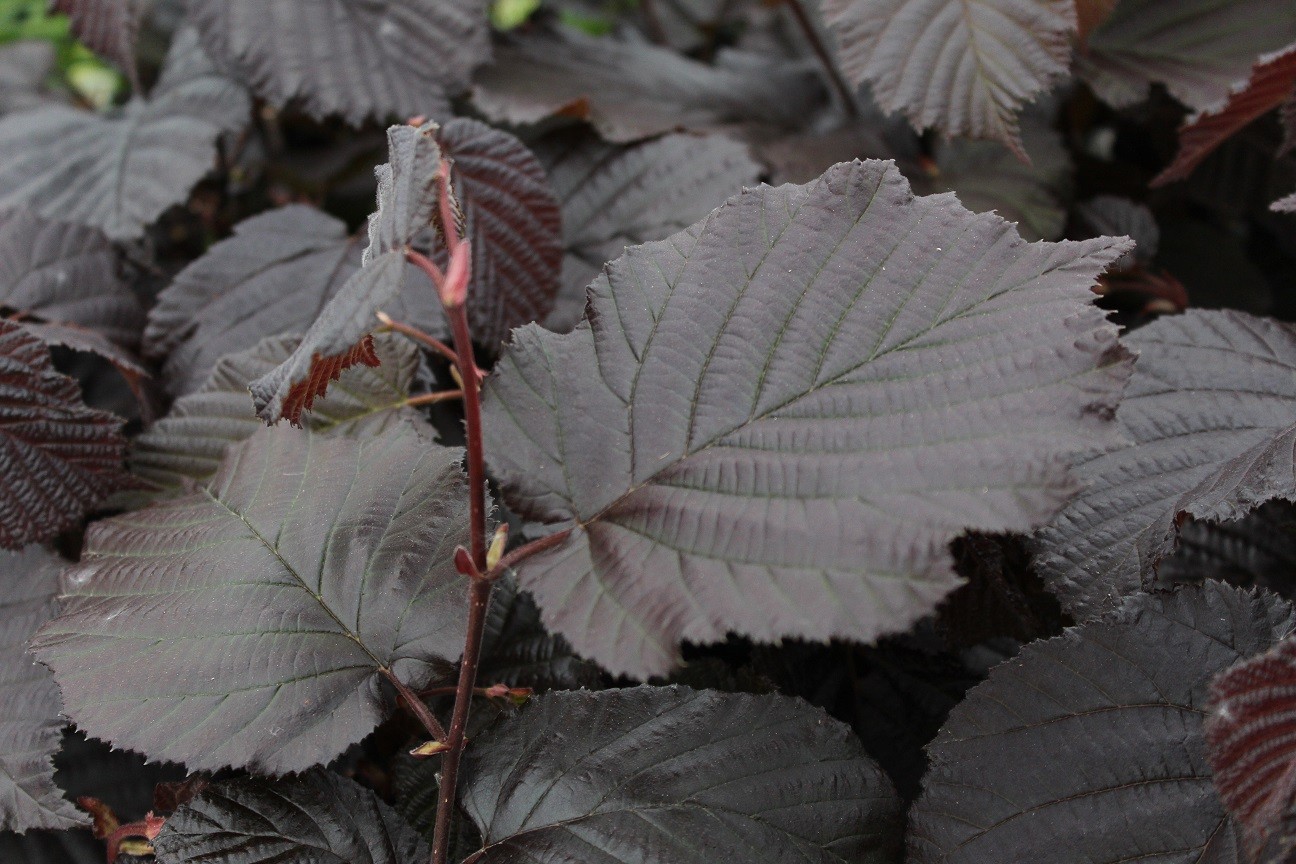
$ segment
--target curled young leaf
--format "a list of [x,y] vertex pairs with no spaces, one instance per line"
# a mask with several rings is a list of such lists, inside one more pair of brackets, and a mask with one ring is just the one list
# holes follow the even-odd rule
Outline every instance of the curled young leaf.
[[190,16],[212,55],[249,83],[257,94],[279,107],[298,101],[312,116],[340,115],[355,126],[368,119],[385,120],[421,115],[443,116],[449,113],[449,97],[467,89],[472,70],[490,57],[489,29],[484,5],[473,0],[225,0],[189,2]]
[[1190,311],[1182,315],[1162,318],[1128,335],[1124,341],[1139,357],[1116,417],[1126,440],[1122,445],[1084,455],[1073,468],[1084,483],[1083,491],[1035,539],[1036,560],[1048,585],[1073,615],[1090,616],[1116,607],[1123,596],[1150,585],[1157,562],[1174,549],[1177,517],[1184,513],[1205,520],[1234,520],[1271,498],[1296,498],[1296,473],[1291,460],[1296,431],[1296,327],[1231,311]]
[[71,16],[71,31],[78,40],[122,69],[137,84],[135,49],[142,16],[146,8],[140,0],[51,0],[51,10]]
[[93,525],[81,563],[66,574],[63,612],[43,628],[32,643],[39,658],[52,668],[63,692],[67,714],[90,735],[198,770],[236,766],[269,773],[295,772],[328,760],[369,732],[389,708],[380,682],[388,670],[415,688],[446,672],[463,646],[466,596],[450,555],[466,539],[467,509],[460,451],[433,446],[408,425],[363,439],[321,437],[289,428],[266,429],[230,450],[216,477],[195,493]]
[[78,383],[54,370],[47,347],[21,325],[0,320],[0,547],[10,549],[49,539],[76,522],[121,486],[126,478],[122,465],[126,443],[120,432],[122,421],[110,413],[90,409],[83,403]]
[[251,104],[242,88],[216,73],[190,29],[178,32],[156,86],[147,98],[137,96],[121,108],[102,116],[64,106],[52,106],[9,115],[0,120],[0,150],[6,157],[0,164],[0,208],[28,207],[41,216],[95,226],[114,240],[135,239],[169,207],[183,202],[191,189],[214,165],[217,136],[246,124]]
[[947,133],[999,140],[1025,160],[1018,133],[1016,114],[1021,105],[1067,75],[1071,48],[1070,39],[1076,28],[1075,0],[824,0],[824,17],[837,36],[843,68],[855,83],[869,82],[878,101],[888,111],[903,111],[917,129],[935,127]]
[[541,696],[476,739],[464,762],[464,807],[482,832],[482,848],[469,855],[463,864],[506,864],[537,860],[606,862],[610,864],[709,864],[720,859],[738,864],[780,862],[881,864],[896,860],[903,822],[902,805],[885,774],[867,756],[848,728],[798,700],[786,697],[720,693],[675,686],[589,692],[559,692]]
[[[443,156],[435,140],[436,124],[426,123],[420,126],[396,125],[388,128],[389,163],[378,166],[378,210],[369,218],[369,244],[363,253],[361,266],[332,297],[305,334],[300,345],[284,363],[249,384],[258,415],[270,425],[284,418],[295,424],[345,368],[360,362],[370,366],[378,365],[369,333],[379,325],[375,313],[398,301],[406,270],[405,252],[415,238],[430,225],[439,200],[435,184]],[[435,294],[430,284],[426,286],[427,293]]]
[[197,798],[170,817],[154,844],[159,864],[185,864],[205,860],[237,864],[425,864],[429,856],[421,837],[373,793],[355,782],[319,768],[300,776],[271,782],[254,778],[238,779],[208,786]]
[[57,557],[38,546],[19,553],[0,553],[0,730],[0,831],[25,832],[34,829],[64,829],[87,825],[88,821],[55,786],[53,756],[59,747],[62,727],[59,693],[49,672],[27,652],[27,640],[53,613],[61,563]]
[[1110,618],[1069,630],[1060,637],[1027,645],[1017,657],[996,667],[954,710],[928,751],[931,767],[910,817],[908,861],[918,864],[1083,861],[1104,864],[1142,860],[1190,861],[1238,864],[1242,861],[1233,826],[1213,790],[1202,725],[1211,675],[1247,656],[1265,650],[1291,632],[1296,621],[1290,605],[1272,595],[1211,583],[1165,595],[1138,595]]
[[1026,244],[1001,217],[967,212],[950,194],[916,199],[892,163],[842,163],[808,186],[762,187],[736,196],[701,222],[663,241],[630,249],[591,285],[588,320],[567,335],[520,328],[485,389],[486,451],[511,507],[567,539],[519,565],[519,585],[535,594],[547,626],[568,637],[576,651],[617,672],[648,676],[676,664],[679,640],[713,641],[733,630],[766,641],[789,635],[867,640],[908,628],[957,584],[947,543],[964,530],[1021,531],[1049,520],[1076,489],[1062,457],[1106,439],[1129,362],[1089,290],[1098,273],[1130,247],[1121,240]]

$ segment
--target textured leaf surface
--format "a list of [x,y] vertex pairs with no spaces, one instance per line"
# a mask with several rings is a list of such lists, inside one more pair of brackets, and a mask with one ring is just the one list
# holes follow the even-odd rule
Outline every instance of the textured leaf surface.
[[192,30],[178,33],[160,78],[147,99],[137,97],[112,114],[99,115],[63,106],[52,106],[0,118],[0,150],[6,157],[0,164],[0,209],[26,205],[42,216],[95,226],[114,239],[135,239],[168,207],[183,202],[192,187],[214,164],[218,135],[246,124],[250,106],[244,90],[215,72],[209,60],[198,48]]
[[223,864],[424,864],[429,854],[420,836],[370,791],[355,782],[319,768],[302,776],[272,782],[248,778],[208,786],[204,793],[170,818],[155,844],[159,864],[186,864],[198,861],[219,861]]
[[491,348],[506,340],[513,327],[544,319],[552,307],[558,290],[563,257],[562,213],[538,158],[515,137],[473,119],[456,118],[441,128],[437,139],[448,157],[452,159],[455,191],[464,213],[465,235],[473,244],[472,278],[469,311],[474,340]]
[[1136,242],[1134,250],[1117,264],[1114,269],[1123,270],[1137,263],[1151,263],[1155,257],[1160,243],[1160,229],[1152,212],[1144,205],[1125,198],[1109,195],[1100,195],[1077,206],[1076,210],[1081,222],[1096,235],[1128,236]]
[[52,0],[50,9],[70,16],[72,34],[92,50],[106,58],[135,78],[135,49],[143,7],[140,0]]
[[1145,99],[1153,82],[1163,83],[1174,97],[1196,111],[1211,109],[1226,100],[1235,84],[1246,79],[1258,57],[1296,42],[1296,5],[1282,0],[1185,0],[1169,4],[1153,0],[1120,0],[1111,16],[1089,37],[1088,51],[1078,56],[1077,69],[1104,100],[1122,108]]
[[1070,38],[1076,29],[1075,0],[824,0],[824,17],[837,36],[841,66],[855,83],[869,82],[879,103],[888,111],[903,111],[917,129],[935,127],[949,134],[995,139],[1022,153],[1015,115],[1020,106],[1067,75],[1071,51]]
[[0,695],[0,820],[0,831],[27,831],[33,829],[64,829],[87,824],[87,820],[61,793],[54,783],[53,753],[59,748],[62,724],[59,715],[61,707],[58,691],[51,676],[26,650],[27,639],[53,614],[58,585],[59,559],[37,546],[20,553],[0,553]]
[[1216,788],[1231,815],[1243,826],[1248,847],[1254,852],[1262,848],[1292,806],[1296,788],[1296,712],[1291,700],[1296,682],[1296,641],[1288,637],[1261,656],[1244,660],[1221,674],[1212,684],[1210,713],[1206,722],[1206,740]]
[[556,693],[534,699],[516,718],[504,721],[479,738],[465,757],[464,806],[483,833],[483,848],[466,859],[465,864],[537,861],[594,861],[630,864],[701,864],[722,859],[740,864],[793,861],[815,864],[894,861],[902,828],[902,807],[884,773],[867,757],[849,729],[797,700],[779,696],[728,695],[679,687]]
[[[285,361],[301,341],[297,336],[269,337],[250,350],[222,358],[202,388],[177,400],[166,417],[131,442],[130,466],[133,473],[164,490],[174,491],[207,480],[216,472],[228,447],[252,437],[263,425],[248,399],[247,384]],[[344,370],[325,398],[316,403],[313,413],[304,418],[304,426],[315,433],[360,437],[379,434],[393,426],[420,419],[417,411],[403,406],[420,363],[418,350],[405,338],[387,335],[374,338],[375,353],[382,362],[378,368],[359,366]]]
[[1276,54],[1261,58],[1252,69],[1250,77],[1234,90],[1223,105],[1195,116],[1179,132],[1180,148],[1171,164],[1150,182],[1154,186],[1184,178],[1226,139],[1259,117],[1279,107],[1291,95],[1296,79],[1296,44]]
[[120,432],[122,422],[111,414],[86,407],[76,382],[54,370],[46,346],[18,324],[0,320],[0,548],[15,548],[50,538],[77,521],[119,487],[125,476],[122,466],[126,443]]
[[931,765],[922,794],[911,812],[908,861],[915,863],[1084,861],[1099,864],[1144,860],[1230,864],[1243,861],[1233,828],[1212,788],[1202,724],[1210,677],[1240,659],[1266,649],[1293,629],[1292,607],[1275,597],[1212,583],[1168,595],[1139,595],[1111,619],[1074,628],[1057,638],[1027,645],[1017,657],[999,666],[957,706],[928,752]]
[[532,327],[519,330],[486,389],[486,450],[511,506],[528,518],[572,531],[564,543],[523,563],[519,584],[535,594],[547,625],[568,637],[577,651],[614,671],[642,675],[665,671],[676,662],[679,640],[713,641],[733,630],[765,641],[788,635],[868,639],[906,628],[956,585],[947,543],[963,530],[1019,531],[1048,520],[1074,490],[1061,456],[1104,437],[1127,365],[1112,328],[1090,302],[1093,279],[1129,246],[1118,240],[1029,245],[1000,217],[966,212],[951,195],[915,199],[893,164],[841,163],[811,185],[756,189],[733,198],[708,218],[664,241],[630,249],[592,284],[588,323],[561,337]]
[[1286,501],[1276,500],[1263,504],[1254,511],[1235,521],[1219,522],[1185,519],[1179,528],[1178,544],[1175,552],[1158,563],[1156,575],[1157,584],[1175,584],[1212,578],[1243,586],[1255,585],[1269,589],[1290,600],[1296,597],[1296,505]]
[[189,2],[190,14],[212,56],[232,67],[261,96],[278,107],[297,101],[313,116],[340,115],[355,126],[370,118],[383,121],[396,117],[448,114],[448,97],[467,89],[470,71],[488,58],[490,48],[485,6],[472,0],[228,0],[219,3]]
[[541,623],[538,610],[529,594],[519,591],[514,578],[506,577],[499,581],[492,598],[482,642],[482,662],[478,680],[487,685],[495,683],[528,687],[539,691],[598,686],[601,673],[595,665],[576,656],[564,638],[547,632]]
[[66,575],[63,613],[44,627],[33,644],[40,659],[52,667],[63,693],[67,713],[86,733],[158,758],[184,762],[193,770],[238,766],[271,773],[298,771],[329,759],[373,729],[386,710],[379,674],[386,667],[415,687],[444,672],[463,646],[465,598],[450,556],[456,544],[465,542],[466,496],[457,451],[434,446],[405,426],[368,439],[324,438],[289,428],[263,430],[231,451],[217,475],[199,492],[93,525],[81,564]]
[[39,106],[51,100],[46,89],[46,83],[55,65],[55,52],[51,41],[30,39],[0,45],[0,115]]
[[1208,520],[1234,520],[1270,498],[1296,496],[1292,443],[1296,434],[1296,331],[1289,325],[1236,312],[1194,311],[1159,320],[1132,333],[1123,341],[1140,354],[1116,418],[1128,443],[1079,461],[1074,469],[1086,487],[1037,539],[1037,562],[1048,584],[1073,614],[1089,615],[1115,607],[1123,596],[1149,584],[1155,564],[1174,548],[1176,518],[1182,513]]
[[94,229],[70,223],[47,221],[25,209],[0,215],[0,307],[51,322],[80,325],[92,329],[119,344],[127,346],[137,344],[143,321],[143,310],[121,276],[117,254],[105,235]]
[[[258,416],[270,424],[285,418],[295,424],[344,368],[359,363],[377,366],[369,335],[377,325],[376,313],[398,301],[406,270],[405,250],[431,222],[438,200],[435,184],[441,161],[441,151],[435,140],[436,124],[426,123],[418,127],[396,125],[388,128],[389,162],[376,168],[378,210],[369,218],[369,243],[362,257],[362,263],[324,307],[305,334],[300,345],[283,364],[249,384]],[[429,284],[427,294],[436,294]]]
[[726,198],[757,182],[762,171],[742,144],[723,136],[670,135],[627,147],[604,143],[593,133],[581,130],[563,132],[546,137],[536,149],[548,172],[550,182],[562,205],[562,220],[566,252],[562,266],[562,291],[552,314],[543,322],[548,329],[567,331],[576,324],[583,312],[587,287],[605,263],[621,255],[625,247],[664,238],[703,217]]
[[785,126],[797,125],[824,96],[813,71],[762,56],[756,69],[743,64],[709,66],[656,46],[591,37],[572,31],[535,30],[511,37],[497,50],[495,62],[476,75],[473,102],[492,120],[514,124],[533,123],[557,114],[588,120],[607,141],[630,142],[681,129],[706,129],[733,122],[750,121]]

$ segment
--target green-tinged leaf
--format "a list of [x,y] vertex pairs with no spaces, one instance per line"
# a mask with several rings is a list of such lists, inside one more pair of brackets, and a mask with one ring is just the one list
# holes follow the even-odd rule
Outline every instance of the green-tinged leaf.
[[586,288],[606,262],[620,256],[627,246],[664,238],[701,218],[728,197],[755,183],[762,172],[744,145],[724,136],[668,135],[631,146],[610,145],[588,130],[576,129],[548,135],[535,148],[562,206],[562,222],[566,251],[562,266],[562,288],[553,312],[542,322],[549,330],[568,331],[580,320],[586,297]]
[[1023,155],[1015,116],[1022,105],[1067,75],[1073,35],[1077,25],[1075,0],[823,0],[824,18],[836,35],[842,67],[856,84],[869,83],[880,105],[889,112],[902,111],[918,129],[934,127],[950,135],[967,135],[998,140]]
[[183,202],[191,189],[215,164],[217,136],[246,124],[250,106],[244,90],[216,72],[189,30],[178,33],[159,80],[147,98],[138,97],[104,116],[59,105],[11,114],[0,120],[0,151],[6,155],[0,166],[0,209],[26,206],[45,218],[78,222],[98,228],[113,239],[135,239],[169,207]]
[[92,525],[81,563],[66,574],[63,612],[40,631],[33,644],[39,658],[54,670],[70,718],[87,734],[199,770],[236,766],[269,773],[295,772],[328,760],[372,730],[389,707],[380,680],[386,669],[416,688],[448,670],[463,645],[467,595],[451,561],[455,545],[466,542],[467,504],[459,451],[436,447],[404,424],[363,440],[319,436],[289,428],[267,429],[231,449],[216,476],[201,491]]
[[190,15],[212,55],[251,85],[257,94],[278,107],[297,103],[313,116],[340,115],[355,126],[371,118],[381,121],[418,115],[443,116],[449,113],[449,98],[467,89],[471,72],[491,55],[485,3],[477,0],[223,0],[219,2],[190,2]]
[[200,861],[218,861],[222,864],[425,864],[429,853],[420,836],[370,790],[322,768],[294,778],[271,781],[248,778],[208,786],[199,797],[170,817],[154,844],[159,864],[189,864]]
[[53,613],[61,563],[56,556],[37,546],[20,553],[0,553],[0,734],[0,831],[25,832],[34,829],[65,829],[88,824],[88,820],[62,795],[54,781],[53,755],[60,745],[62,723],[58,691],[51,676],[26,649],[27,640]]
[[[250,350],[221,358],[204,387],[177,400],[166,417],[132,441],[129,463],[133,473],[166,491],[177,491],[193,483],[206,481],[216,472],[228,448],[253,436],[263,425],[248,399],[247,384],[286,361],[301,341],[297,336],[269,337]],[[379,434],[395,425],[420,419],[417,411],[404,405],[420,363],[419,350],[405,338],[384,334],[374,338],[374,350],[382,365],[376,368],[360,366],[344,370],[325,398],[316,403],[313,413],[303,418],[304,426],[313,432],[361,437]]]
[[1084,489],[1036,539],[1037,562],[1047,583],[1073,615],[1088,616],[1114,608],[1123,596],[1152,585],[1156,563],[1174,549],[1179,514],[1212,521],[1237,519],[1270,498],[1296,499],[1296,475],[1292,444],[1296,437],[1296,327],[1238,312],[1192,311],[1179,316],[1165,317],[1130,334],[1125,341],[1139,356],[1117,416],[1126,443],[1079,459],[1074,470],[1084,482]]
[[1245,80],[1258,57],[1296,42],[1296,5],[1284,0],[1182,0],[1169,4],[1156,0],[1120,0],[1110,17],[1089,36],[1087,51],[1078,55],[1077,70],[1104,100],[1118,106],[1129,106],[1146,98],[1152,83],[1163,83],[1172,96],[1194,110],[1206,110],[1226,101],[1236,83]]
[[70,15],[72,32],[78,40],[134,77],[136,64],[135,51],[141,20],[146,7],[144,0],[50,0],[51,11]]
[[913,864],[1006,862],[1115,864],[1139,860],[1239,864],[1244,860],[1232,825],[1213,789],[1202,728],[1211,677],[1240,659],[1267,649],[1294,628],[1291,605],[1273,596],[1210,583],[1168,595],[1138,595],[1110,619],[1072,629],[1057,638],[1028,645],[1017,657],[1000,665],[957,706],[929,751],[931,767],[910,817],[908,861]]
[[570,533],[564,542],[521,563],[519,585],[535,594],[547,626],[567,637],[577,652],[616,672],[647,676],[676,664],[679,640],[715,641],[731,631],[768,641],[787,635],[865,640],[905,629],[958,584],[947,544],[963,530],[1022,531],[1049,520],[1076,489],[1062,457],[1106,440],[1129,362],[1089,291],[1099,272],[1130,247],[1120,240],[1027,244],[997,215],[969,213],[949,195],[915,199],[893,164],[841,163],[811,185],[756,189],[733,198],[708,218],[662,242],[636,247],[608,266],[591,287],[587,322],[565,336],[521,328],[487,384],[485,409],[486,451],[511,507],[525,517]]
[[46,345],[21,325],[0,320],[0,548],[19,548],[29,543],[47,541],[76,522],[123,485],[126,476],[122,465],[127,445],[120,431],[123,422],[112,414],[86,407],[76,381],[55,371]]
[[[272,424],[286,418],[295,425],[344,368],[360,363],[370,366],[378,365],[369,333],[379,324],[375,314],[398,301],[406,272],[405,249],[430,225],[439,200],[435,181],[443,157],[435,139],[436,123],[425,123],[420,126],[396,125],[388,128],[389,163],[378,166],[378,208],[369,221],[369,242],[359,267],[319,313],[293,354],[275,369],[251,382],[250,387],[258,416]],[[429,283],[428,293],[436,293]]]
[[895,862],[903,824],[902,805],[885,775],[866,755],[848,728],[800,701],[786,697],[694,691],[683,687],[641,687],[627,690],[552,693],[537,699],[475,740],[465,759],[463,804],[483,835],[483,846],[463,864],[500,864],[540,860],[621,864],[708,864],[720,860],[742,864],[799,861],[807,864]]

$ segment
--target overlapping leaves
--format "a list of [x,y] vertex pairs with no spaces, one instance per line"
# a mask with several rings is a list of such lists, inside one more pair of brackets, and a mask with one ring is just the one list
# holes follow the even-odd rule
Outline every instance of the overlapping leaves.
[[681,639],[708,642],[732,630],[759,638],[844,636],[864,640],[908,627],[956,584],[947,543],[965,529],[1022,531],[1051,517],[1075,489],[1060,457],[1105,438],[1127,365],[1112,328],[1090,303],[1089,285],[1128,245],[1116,240],[1027,245],[1000,217],[968,213],[950,195],[916,199],[892,164],[867,162],[838,165],[813,184],[751,190],[670,239],[635,248],[608,266],[591,287],[589,321],[563,337],[529,327],[518,331],[486,389],[486,450],[512,507],[566,535],[564,543],[527,560],[518,572],[521,586],[534,592],[548,625],[568,637],[576,650],[615,671],[643,675],[671,668]]
[[1156,563],[1174,548],[1176,519],[1183,513],[1205,520],[1232,520],[1274,497],[1296,498],[1296,474],[1292,462],[1292,442],[1296,433],[1296,331],[1289,325],[1236,312],[1191,311],[1183,315],[1161,319],[1128,335],[1125,342],[1140,355],[1116,417],[1128,443],[1084,457],[1074,468],[1085,487],[1048,528],[1037,535],[1037,559],[1045,579],[1073,614],[1089,615],[1116,607],[1124,595],[1149,585]]
[[999,666],[957,706],[928,752],[931,764],[922,795],[911,812],[908,860],[914,864],[1004,861],[1081,860],[1104,864],[1143,859],[1231,863],[1244,861],[1228,816],[1213,790],[1202,727],[1211,676],[1247,656],[1263,651],[1291,632],[1295,623],[1290,605],[1273,596],[1209,583],[1169,595],[1138,595],[1111,618],[1067,631],[1063,636],[1027,646],[1017,658]]
[[26,205],[41,216],[92,225],[114,239],[136,239],[167,208],[183,201],[195,183],[214,166],[218,135],[245,125],[251,105],[241,87],[216,73],[191,30],[178,33],[159,80],[147,98],[137,96],[121,108],[102,116],[60,105],[15,113],[0,119],[0,150],[6,154],[0,166],[0,209]]
[[464,806],[482,832],[483,847],[466,858],[464,864],[499,864],[541,859],[637,864],[707,864],[721,858],[740,864],[762,864],[773,861],[884,863],[895,860],[902,824],[900,803],[884,773],[867,757],[848,729],[796,700],[778,696],[728,695],[679,687],[555,693],[534,699],[518,717],[503,722],[478,738],[466,759]]
[[120,432],[122,421],[108,413],[86,407],[76,382],[54,370],[46,345],[20,325],[0,320],[0,548],[17,548],[29,543],[47,540],[76,522],[122,485],[125,476],[122,466],[126,443]]
[[319,437],[289,428],[265,429],[230,451],[219,473],[198,492],[93,525],[81,563],[66,575],[63,613],[44,627],[32,643],[39,657],[55,671],[69,716],[88,734],[196,769],[242,766],[271,773],[298,771],[330,758],[374,728],[388,705],[379,680],[388,670],[416,687],[446,670],[463,646],[465,593],[450,558],[455,545],[466,541],[466,498],[458,451],[435,447],[407,424],[363,440]]
[[70,15],[72,31],[80,41],[121,68],[137,84],[135,49],[140,27],[140,20],[146,8],[141,0],[51,0],[51,10]]

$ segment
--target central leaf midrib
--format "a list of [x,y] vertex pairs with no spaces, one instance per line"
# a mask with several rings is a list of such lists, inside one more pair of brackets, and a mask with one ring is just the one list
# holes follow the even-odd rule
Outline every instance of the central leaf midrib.
[[378,671],[387,670],[387,664],[371,651],[359,635],[349,627],[344,622],[324,600],[322,595],[316,593],[289,562],[285,559],[276,546],[270,543],[244,515],[213,494],[208,488],[203,488],[202,492],[208,499],[244,524],[247,529],[280,564],[285,571],[296,581],[303,591],[316,600],[319,605],[334,621],[342,633],[357,644],[372,660]]

